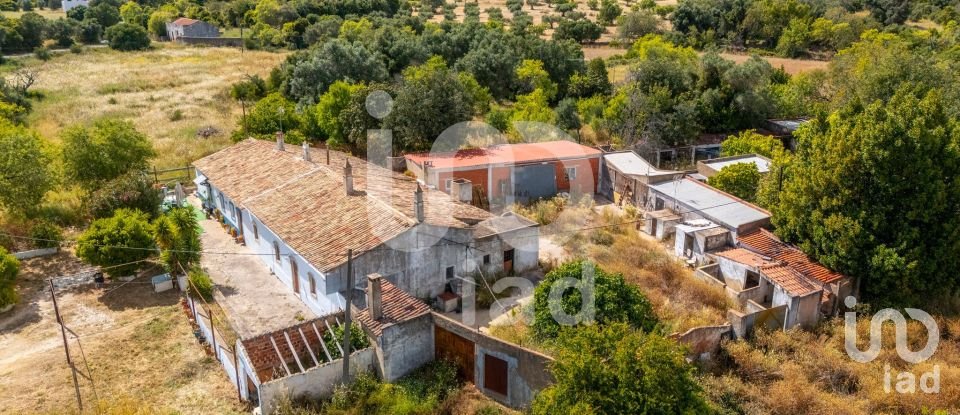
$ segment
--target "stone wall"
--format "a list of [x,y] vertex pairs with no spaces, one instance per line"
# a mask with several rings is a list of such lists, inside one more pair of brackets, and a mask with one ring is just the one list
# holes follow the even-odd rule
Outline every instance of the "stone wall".
[[723,325],[695,327],[682,334],[676,333],[670,337],[691,348],[688,356],[696,360],[708,360],[712,358],[720,348],[720,342],[724,339],[728,339],[732,338],[732,329],[730,324]]

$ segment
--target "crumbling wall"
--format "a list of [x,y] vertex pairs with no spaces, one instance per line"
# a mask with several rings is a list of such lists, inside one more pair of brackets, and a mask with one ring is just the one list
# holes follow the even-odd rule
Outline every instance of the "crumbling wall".
[[434,337],[433,322],[430,314],[426,314],[418,318],[386,327],[380,337],[376,338],[375,344],[379,373],[384,381],[392,382],[409,373],[434,359]]
[[[259,392],[261,413],[265,415],[270,415],[275,411],[277,403],[285,396],[292,399],[307,398],[314,400],[325,399],[332,395],[335,387],[343,383],[343,359],[338,359],[332,362],[308,369],[304,372],[269,381],[261,384]],[[360,373],[372,371],[374,367],[375,357],[373,348],[367,348],[350,353],[350,375],[355,376]]]

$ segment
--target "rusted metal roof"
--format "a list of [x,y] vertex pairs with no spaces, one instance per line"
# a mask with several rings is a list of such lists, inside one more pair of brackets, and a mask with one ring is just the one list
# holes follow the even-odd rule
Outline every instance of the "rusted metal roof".
[[738,235],[739,245],[743,247],[785,263],[806,277],[827,284],[846,278],[843,274],[835,272],[812,260],[799,249],[783,242],[775,235],[763,228],[744,234]]

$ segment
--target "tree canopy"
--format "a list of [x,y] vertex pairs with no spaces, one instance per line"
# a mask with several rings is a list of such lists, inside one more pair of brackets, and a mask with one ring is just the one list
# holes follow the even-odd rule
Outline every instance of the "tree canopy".
[[149,140],[145,135],[137,130],[131,122],[107,119],[94,122],[93,127],[75,126],[68,128],[60,134],[63,142],[62,153],[66,178],[72,182],[91,189],[99,185],[132,171],[144,170],[155,153]]
[[878,100],[864,107],[853,105],[835,113],[824,120],[815,120],[797,132],[800,148],[788,169],[778,203],[772,207],[777,232],[787,240],[799,242],[805,251],[827,266],[860,279],[863,292],[878,305],[910,305],[932,296],[956,293],[959,284],[954,274],[960,265],[960,239],[956,238],[960,223],[960,134],[957,119],[948,115],[943,95],[936,91],[923,92],[907,82],[900,87],[888,102]]
[[0,247],[0,309],[18,301],[16,289],[16,278],[19,272],[19,261],[3,247]]
[[0,123],[0,206],[13,213],[22,214],[28,214],[38,208],[46,192],[52,188],[54,183],[53,173],[50,169],[51,158],[44,149],[43,143],[38,135],[24,127],[15,125],[3,119]]
[[[648,332],[652,331],[658,322],[647,299],[636,286],[626,283],[622,275],[608,273],[588,261],[571,261],[561,265],[549,272],[535,290],[534,299],[534,320],[532,327],[535,334],[541,338],[555,338],[560,334],[562,327],[555,317],[556,313],[560,311],[570,316],[576,315],[583,310],[594,311],[592,324],[607,325],[616,322],[625,323],[631,327]],[[550,296],[555,284],[564,280],[573,281],[580,290],[571,287],[562,291],[558,302],[551,301]],[[593,304],[584,304],[584,292],[593,296]]]
[[761,179],[761,175],[755,163],[736,163],[723,168],[713,176],[708,179],[708,184],[718,189],[731,194],[744,200],[752,202],[756,200],[758,188]]
[[638,332],[620,321],[603,326],[591,326],[566,329],[558,339],[558,350],[551,368],[556,382],[537,394],[531,407],[533,415],[564,414],[680,414],[707,413],[709,409],[694,378],[694,367],[688,363],[681,347],[673,341],[652,333]]
[[112,277],[117,277],[130,275],[138,271],[143,265],[140,261],[155,255],[155,245],[153,232],[147,215],[139,211],[126,209],[119,209],[110,217],[93,221],[88,229],[78,238],[76,252],[77,256],[85,262],[89,264],[106,268],[104,272]]

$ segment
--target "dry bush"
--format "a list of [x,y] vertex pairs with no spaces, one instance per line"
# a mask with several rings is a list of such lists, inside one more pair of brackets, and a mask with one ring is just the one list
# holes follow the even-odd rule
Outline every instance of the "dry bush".
[[[727,369],[704,376],[702,384],[711,401],[727,411],[745,413],[793,414],[798,413],[827,414],[841,413],[849,414],[891,413],[896,414],[933,413],[938,410],[956,414],[960,408],[960,367],[957,361],[960,348],[957,340],[942,336],[937,351],[930,360],[916,365],[907,364],[896,353],[893,338],[893,328],[884,326],[884,347],[878,359],[868,363],[856,363],[846,353],[844,346],[844,325],[842,319],[830,319],[813,331],[792,331],[757,332],[752,340],[725,343],[722,350]],[[940,393],[928,394],[918,390],[911,395],[885,391],[886,366],[891,370],[891,387],[895,387],[898,373],[906,371],[919,378],[922,373],[932,371],[935,365],[940,367]],[[908,336],[920,339],[911,341],[911,350],[918,350],[925,339],[922,327],[911,322]],[[857,329],[863,349],[869,336],[869,317],[862,317]],[[957,324],[957,319],[942,319],[941,327]]]

